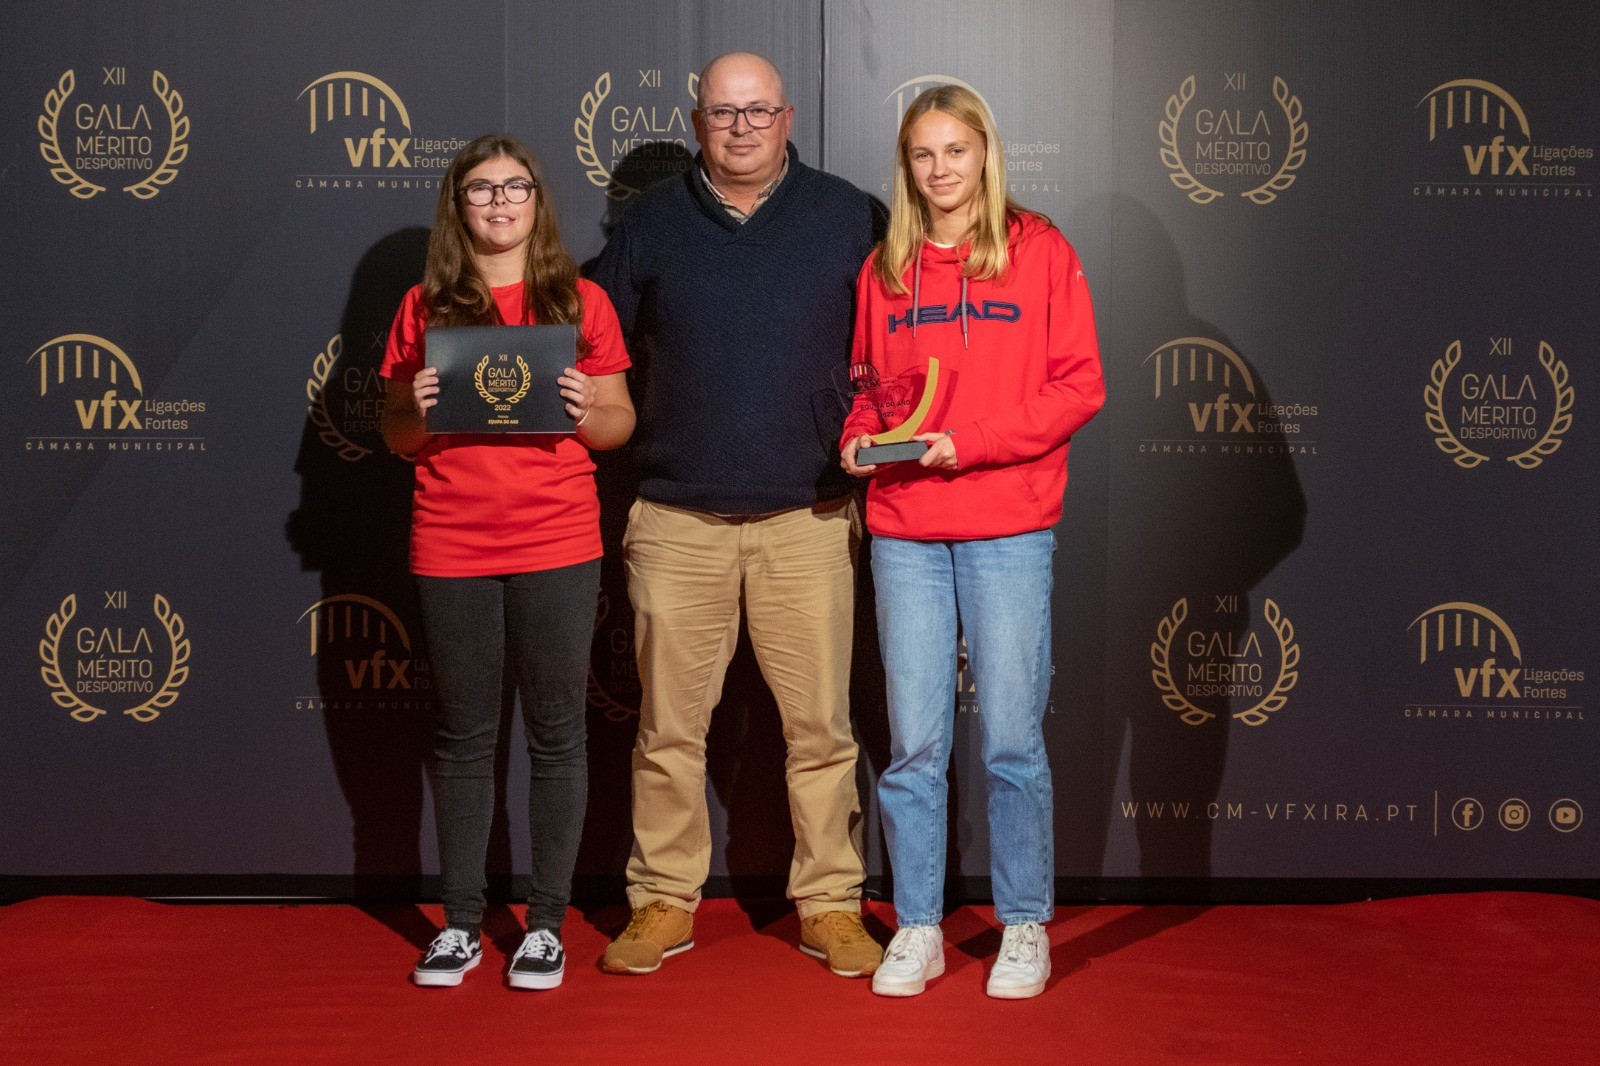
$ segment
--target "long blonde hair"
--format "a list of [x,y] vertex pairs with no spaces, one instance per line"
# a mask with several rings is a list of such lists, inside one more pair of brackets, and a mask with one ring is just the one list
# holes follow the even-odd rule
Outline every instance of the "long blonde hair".
[[972,241],[962,272],[970,278],[988,280],[1004,275],[1009,264],[1008,237],[1010,219],[1025,213],[1006,193],[1006,170],[1003,150],[995,125],[983,100],[973,91],[960,85],[941,85],[920,93],[908,107],[900,123],[895,161],[891,210],[887,234],[879,246],[873,274],[891,292],[902,296],[908,291],[903,277],[929,231],[928,207],[912,176],[909,159],[910,128],[926,113],[936,110],[949,115],[983,137],[986,151],[982,181],[977,192],[972,226],[962,240]]

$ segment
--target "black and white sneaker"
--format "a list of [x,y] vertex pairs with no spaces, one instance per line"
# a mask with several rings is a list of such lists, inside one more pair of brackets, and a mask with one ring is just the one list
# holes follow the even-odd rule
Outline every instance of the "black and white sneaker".
[[412,975],[415,985],[426,987],[452,987],[460,984],[465,973],[478,965],[482,956],[480,935],[458,928],[448,926],[432,942],[417,963]]
[[550,989],[561,985],[564,971],[564,952],[557,936],[548,929],[537,929],[527,934],[513,957],[508,972],[508,985],[516,989]]

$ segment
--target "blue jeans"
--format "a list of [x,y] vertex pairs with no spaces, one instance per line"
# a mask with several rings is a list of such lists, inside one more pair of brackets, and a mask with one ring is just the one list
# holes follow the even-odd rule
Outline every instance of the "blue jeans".
[[985,769],[992,883],[997,919],[1006,924],[1047,920],[1054,911],[1054,880],[1051,776],[1043,740],[1042,717],[1049,697],[1053,531],[1046,530],[991,540],[924,542],[875,537],[871,545],[880,643],[887,681],[891,760],[878,785],[894,879],[894,902],[900,927],[937,924],[942,918],[947,826],[947,779],[955,716],[958,620],[978,692],[978,723]]

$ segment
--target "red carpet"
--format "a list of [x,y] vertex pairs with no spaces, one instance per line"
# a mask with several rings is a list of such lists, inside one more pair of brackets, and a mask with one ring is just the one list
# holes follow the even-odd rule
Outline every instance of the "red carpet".
[[178,906],[124,899],[44,898],[0,909],[0,931],[9,958],[0,986],[0,1063],[809,1063],[1312,1063],[1600,1063],[1600,902],[1560,896],[1498,893],[1417,898],[1338,906],[1062,908],[1052,926],[1054,978],[1042,997],[1003,1003],[983,996],[983,978],[999,939],[984,910],[964,909],[945,922],[948,973],[919,998],[893,1001],[871,996],[867,982],[837,979],[795,949],[798,921],[774,906],[754,918],[732,901],[709,901],[699,913],[695,949],[643,979],[603,975],[593,962],[625,917],[621,908],[569,916],[567,983],[552,992],[518,993],[502,987],[503,955],[521,939],[506,907],[491,911],[484,962],[459,989],[419,990],[404,980],[438,910],[340,906]]

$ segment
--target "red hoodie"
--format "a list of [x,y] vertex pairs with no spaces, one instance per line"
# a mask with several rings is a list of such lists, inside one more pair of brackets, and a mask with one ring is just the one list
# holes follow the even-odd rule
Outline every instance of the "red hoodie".
[[[919,284],[914,260],[903,280],[920,294],[913,330],[913,294],[891,295],[872,273],[876,252],[858,274],[853,362],[872,364],[882,380],[925,370],[931,356],[940,362],[935,402],[918,432],[954,431],[958,471],[927,470],[913,461],[880,465],[872,477],[867,502],[867,524],[872,533],[911,540],[971,540],[1014,535],[1053,527],[1061,518],[1070,438],[1095,415],[1106,399],[1088,287],[1076,253],[1057,229],[1031,213],[1011,222],[1009,237],[1010,266],[1002,280],[967,280],[963,323],[961,262],[969,247],[945,248],[923,243]],[[888,428],[872,400],[858,393],[841,441]],[[920,379],[909,401],[921,394]]]

